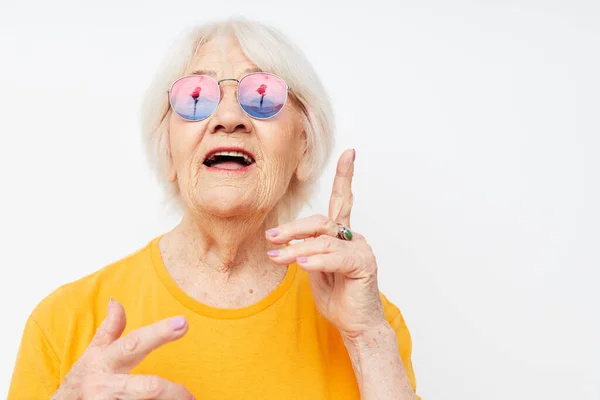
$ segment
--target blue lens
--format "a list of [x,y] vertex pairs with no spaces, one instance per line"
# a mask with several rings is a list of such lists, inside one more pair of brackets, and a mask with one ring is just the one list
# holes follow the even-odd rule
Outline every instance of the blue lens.
[[286,102],[288,88],[286,83],[278,76],[266,73],[254,73],[245,76],[239,83],[238,94],[238,99],[241,107],[248,115],[254,118],[261,119],[271,118],[278,114],[282,109]]
[[184,120],[191,121],[199,121],[208,117],[216,108],[219,102],[220,96],[219,84],[213,79],[207,76],[199,75],[193,75],[184,77],[178,80],[173,84],[169,93],[170,104],[175,113]]

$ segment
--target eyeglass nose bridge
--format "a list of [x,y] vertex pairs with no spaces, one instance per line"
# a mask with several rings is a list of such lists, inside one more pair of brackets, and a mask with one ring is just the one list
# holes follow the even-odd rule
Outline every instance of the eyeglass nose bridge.
[[221,82],[228,81],[234,81],[238,83],[239,85],[240,81],[240,80],[233,78],[226,78],[222,79],[218,81],[217,82],[220,86]]
[[[240,81],[241,80],[239,80],[235,78],[225,78],[217,81],[218,86],[221,93],[221,96],[223,96],[223,90],[221,84],[222,82],[231,81],[237,82],[239,88]],[[239,103],[239,98],[238,101]],[[219,103],[220,105],[220,100]]]
[[[220,80],[216,81],[218,85],[220,93],[220,99],[216,107],[215,106],[215,111],[221,104],[223,99],[224,93],[224,91],[221,85],[222,82],[231,81],[237,82],[239,88],[240,81],[241,80],[239,80],[235,78],[225,78]],[[241,104],[238,96],[237,95],[237,87],[236,89],[236,97],[238,105],[243,109],[243,107],[241,107]]]

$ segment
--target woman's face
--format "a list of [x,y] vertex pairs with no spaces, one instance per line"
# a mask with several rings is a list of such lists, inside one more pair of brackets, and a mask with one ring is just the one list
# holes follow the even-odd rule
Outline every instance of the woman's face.
[[[302,180],[302,156],[304,152],[305,142],[300,110],[291,95],[279,114],[269,120],[259,120],[249,117],[240,107],[237,101],[237,81],[220,82],[222,97],[217,109],[205,120],[194,122],[185,121],[171,111],[169,123],[169,141],[171,153],[169,176],[172,181],[177,181],[181,191],[182,201],[193,211],[206,212],[223,217],[270,212],[286,191],[289,183],[295,173]],[[215,40],[205,44],[199,48],[196,58],[184,75],[190,74],[194,71],[208,71],[217,80],[228,78],[241,79],[246,73],[258,71],[256,67],[244,54],[236,41],[230,40],[226,46]],[[254,162],[248,166],[218,156],[217,163],[206,162],[206,157],[219,148],[240,148],[252,156]]]

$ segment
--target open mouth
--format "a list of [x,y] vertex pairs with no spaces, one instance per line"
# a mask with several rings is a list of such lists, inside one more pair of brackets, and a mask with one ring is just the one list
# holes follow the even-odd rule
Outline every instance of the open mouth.
[[220,150],[218,151],[214,151],[208,154],[203,164],[210,168],[216,168],[220,169],[233,170],[245,168],[255,163],[255,161],[249,153],[238,150]]

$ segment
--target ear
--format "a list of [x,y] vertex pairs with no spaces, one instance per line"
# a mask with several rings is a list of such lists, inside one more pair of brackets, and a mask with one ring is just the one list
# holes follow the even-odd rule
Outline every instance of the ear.
[[301,182],[305,182],[309,178],[310,168],[309,157],[305,148],[303,152],[300,156],[300,159],[297,167],[295,172],[297,180]]
[[175,182],[177,179],[177,171],[174,165],[173,159],[171,153],[169,149],[167,156],[166,170],[167,178],[170,182]]
[[167,126],[166,130],[167,142],[166,156],[167,158],[165,168],[166,166],[166,177],[169,182],[175,182],[177,179],[177,171],[175,167],[173,158],[171,150],[171,139],[169,126],[170,124],[170,109],[166,119],[167,120],[162,122],[165,123],[166,121]]

